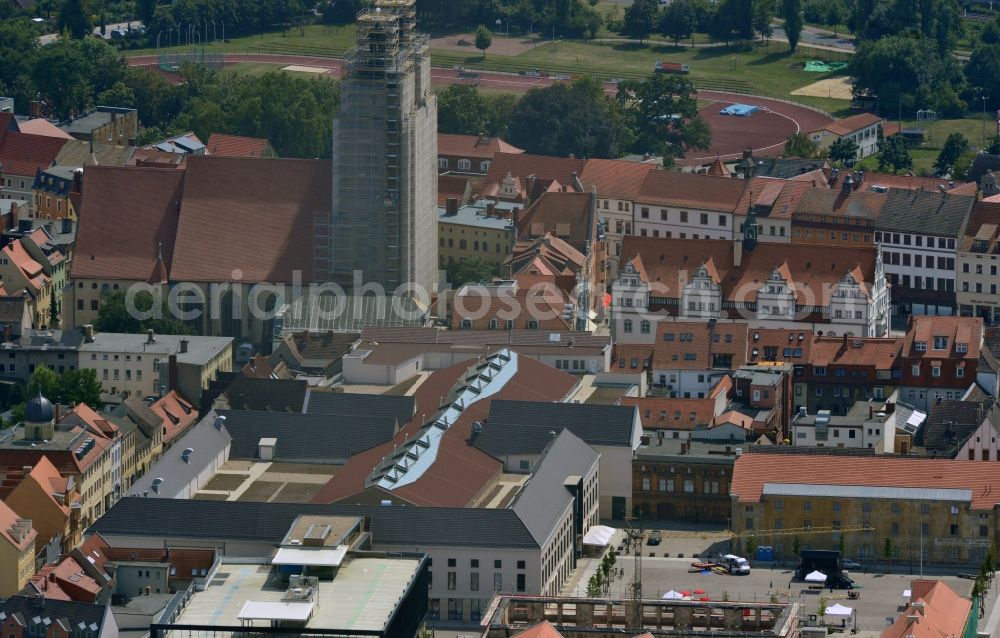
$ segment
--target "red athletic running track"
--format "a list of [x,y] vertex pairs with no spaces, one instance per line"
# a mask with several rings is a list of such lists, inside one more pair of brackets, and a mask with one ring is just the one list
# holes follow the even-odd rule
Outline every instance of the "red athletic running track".
[[[709,149],[690,153],[684,164],[700,164],[720,156],[724,158],[738,156],[749,146],[757,155],[777,155],[782,151],[785,139],[793,133],[814,130],[832,121],[830,117],[806,107],[765,98],[713,91],[698,91],[698,97],[715,101],[701,109],[701,113],[712,128],[712,143]],[[242,62],[261,62],[279,65],[296,65],[330,69],[329,74],[340,76],[343,60],[331,58],[276,54],[234,54],[225,56],[226,65]],[[543,77],[528,77],[504,73],[479,71],[478,85],[483,87],[523,92],[531,88],[548,86],[559,80]],[[747,117],[723,116],[718,113],[725,106],[733,103],[746,103],[760,106],[763,110]],[[436,84],[452,84],[469,83],[467,79],[459,78],[457,70],[433,68],[432,79]],[[129,64],[133,66],[152,66],[158,64],[158,55],[129,57]],[[612,83],[605,83],[605,91],[614,95],[618,88]]]

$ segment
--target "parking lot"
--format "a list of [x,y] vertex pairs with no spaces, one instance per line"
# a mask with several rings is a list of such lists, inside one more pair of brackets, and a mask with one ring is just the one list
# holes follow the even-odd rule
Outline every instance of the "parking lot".
[[[711,573],[688,573],[691,558],[649,558],[648,553],[642,560],[642,576],[643,594],[644,598],[661,598],[668,590],[683,591],[705,590],[704,596],[714,600],[749,601],[769,601],[773,594],[778,602],[799,602],[802,620],[814,620],[807,617],[817,614],[822,600],[827,607],[839,603],[855,610],[857,630],[864,632],[879,632],[902,611],[904,603],[903,593],[917,575],[910,575],[908,569],[896,569],[896,573],[850,573],[851,578],[861,585],[859,599],[848,599],[846,590],[811,589],[808,583],[794,580],[794,569],[753,562],[750,575],[741,576],[722,575]],[[613,597],[628,595],[628,584],[631,580],[634,567],[634,556],[619,556],[617,564],[623,573],[612,581],[609,594]],[[925,572],[925,578],[942,579],[961,596],[969,596],[973,582],[953,575],[942,575]],[[996,598],[996,586],[986,601],[987,613],[991,610]],[[841,624],[840,618],[826,623],[837,626]],[[846,623],[848,628],[854,627],[854,619]]]

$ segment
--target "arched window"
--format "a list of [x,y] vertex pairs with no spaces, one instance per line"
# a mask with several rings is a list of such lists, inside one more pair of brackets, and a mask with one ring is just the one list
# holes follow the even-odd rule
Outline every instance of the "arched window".
[[448,159],[443,157],[439,157],[438,162],[439,170],[446,170],[448,169],[449,161]]
[[471,161],[467,159],[459,159],[457,165],[459,171],[467,171],[471,170]]
[[480,172],[484,173],[488,172],[490,166],[490,162],[491,161],[487,160],[486,161],[482,161],[480,165]]
[[461,329],[471,329],[472,327],[472,323],[471,319],[465,318],[461,320]]
[[496,330],[498,325],[498,322],[496,318],[492,318],[489,322],[488,326],[490,330]]
[[643,320],[640,324],[640,332],[643,334],[650,334],[651,323],[647,320]]
[[632,333],[633,329],[633,324],[632,320],[628,319],[626,319],[623,323],[623,328],[625,333]]
[[539,327],[539,323],[537,319],[529,319],[527,325],[528,329],[538,329]]

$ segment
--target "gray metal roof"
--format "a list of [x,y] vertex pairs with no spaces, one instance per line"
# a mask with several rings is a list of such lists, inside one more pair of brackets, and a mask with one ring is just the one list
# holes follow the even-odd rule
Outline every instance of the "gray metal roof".
[[[147,473],[137,479],[126,495],[142,498],[147,492],[150,499],[173,499],[190,483],[192,479],[202,473],[231,442],[231,435],[224,429],[216,429],[214,422],[216,413],[211,411],[182,436],[152,465]],[[158,491],[154,491],[153,482],[162,479],[158,484]],[[193,450],[185,461],[185,449]]]
[[512,506],[539,546],[543,547],[550,534],[557,529],[559,521],[573,497],[564,485],[567,478],[574,475],[586,477],[599,461],[600,454],[564,428],[556,438],[552,440],[541,459],[536,463],[532,476],[517,497]]
[[784,496],[861,498],[907,500],[966,502],[972,502],[972,490],[944,488],[910,488],[849,485],[799,484],[766,483],[763,488],[763,495]]
[[[178,363],[205,364],[231,345],[234,340],[230,337],[215,337],[154,334],[154,343],[148,343],[147,334],[116,333],[96,332],[92,343],[81,342],[79,346],[80,352],[108,352],[161,354],[165,355],[176,354]],[[187,341],[187,352],[180,353],[182,339]]]
[[[490,216],[486,215],[486,204],[475,203],[470,205],[460,207],[455,215],[448,215],[445,207],[439,207],[437,212],[439,222],[466,226],[484,229],[513,231],[513,221],[508,217]],[[497,205],[497,210],[510,210],[514,205],[505,205],[501,203]]]
[[496,457],[514,454],[540,454],[552,439],[551,433],[567,429],[590,446],[616,446],[631,447],[637,418],[637,408],[630,406],[564,403],[531,402],[494,399],[491,403],[489,416],[481,432],[473,442],[476,447]]
[[223,392],[231,410],[239,410],[277,411],[302,413],[305,405],[308,392],[308,383],[302,379],[277,379],[237,376]]
[[[708,441],[685,440],[668,438],[659,439],[656,433],[650,432],[651,443],[647,446],[642,446],[636,451],[635,459],[640,461],[647,460],[653,462],[673,462],[695,464],[704,464],[733,466],[736,460],[735,449],[740,446],[730,442],[722,443],[715,443]],[[682,446],[686,446],[685,450],[682,454]],[[728,447],[730,454],[725,454]]]
[[416,402],[413,396],[397,396],[339,392],[328,392],[312,389],[309,393],[308,403],[303,410],[309,414],[324,415],[350,415],[356,419],[360,417],[377,420],[398,420],[401,427],[415,415]]
[[[218,412],[226,417],[226,428],[233,440],[229,457],[239,459],[256,459],[258,455],[258,445],[261,438],[277,438],[274,454],[274,460],[323,463],[345,462],[350,456],[391,439],[396,431],[397,422],[392,418],[370,416],[364,412],[337,414],[299,414],[282,412],[226,410]],[[359,418],[364,418],[364,427],[359,427]]]
[[196,539],[280,543],[297,516],[305,514],[366,516],[376,546],[399,546],[412,548],[423,546],[479,547],[490,549],[537,549],[538,545],[517,514],[510,509],[409,507],[399,506],[336,505],[173,499],[151,499],[139,497],[128,497],[122,499],[88,529],[88,534],[99,533],[106,537],[115,535],[151,537],[158,539]]
[[876,230],[913,233],[960,239],[975,200],[975,197],[930,192],[919,190],[906,190],[892,189],[876,220]]

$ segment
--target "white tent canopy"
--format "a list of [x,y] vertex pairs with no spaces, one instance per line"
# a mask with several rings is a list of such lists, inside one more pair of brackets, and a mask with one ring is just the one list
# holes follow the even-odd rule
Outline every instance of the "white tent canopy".
[[271,561],[271,565],[317,566],[330,567],[339,567],[346,556],[348,549],[347,545],[340,545],[335,548],[283,547],[278,549]]
[[911,597],[911,589],[905,589],[903,592],[903,598],[907,600],[908,602]]
[[817,570],[810,573],[806,575],[804,580],[807,582],[820,583],[825,583],[827,579],[827,576],[821,572]]
[[251,601],[246,601],[237,616],[238,620],[254,620],[287,621],[305,622],[311,618],[314,606],[312,602]]
[[825,609],[825,615],[830,616],[839,616],[850,617],[854,610],[838,603]]
[[600,546],[609,546],[616,529],[602,525],[597,525],[590,528],[584,536],[583,541],[583,545]]
[[685,597],[679,592],[671,590],[662,595],[662,599],[667,600],[679,600]]

